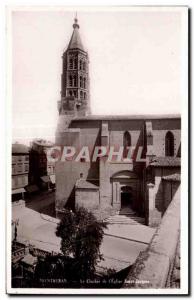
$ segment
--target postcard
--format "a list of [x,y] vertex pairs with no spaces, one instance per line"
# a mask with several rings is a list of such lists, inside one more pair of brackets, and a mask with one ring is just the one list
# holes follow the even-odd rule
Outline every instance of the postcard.
[[137,294],[172,295],[189,294],[188,264],[188,206],[189,202],[188,187],[188,40],[189,9],[185,6],[99,6],[79,7],[57,6],[9,6],[7,10],[7,141],[9,149],[7,167],[7,294],[61,294],[127,295]]

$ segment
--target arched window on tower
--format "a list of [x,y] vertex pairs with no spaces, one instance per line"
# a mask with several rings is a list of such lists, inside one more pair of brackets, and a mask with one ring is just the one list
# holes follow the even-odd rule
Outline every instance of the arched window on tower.
[[69,77],[69,86],[72,86],[73,81],[72,76],[71,74]]
[[174,156],[174,136],[172,132],[170,131],[168,131],[165,138],[165,156]]
[[82,88],[83,83],[83,79],[81,75],[80,77],[80,87]]
[[82,70],[82,60],[80,60],[79,65],[79,69]]
[[73,69],[73,59],[71,57],[69,60],[69,68],[72,69]]
[[75,58],[74,61],[74,69],[77,69],[77,58]]
[[86,87],[86,78],[84,78],[83,81],[83,86],[85,90]]
[[75,74],[73,77],[73,86],[76,87],[77,85],[77,78]]
[[131,150],[127,147],[131,147],[131,136],[129,132],[127,130],[124,134],[123,139],[123,145],[124,149],[123,154],[123,158],[127,158],[128,154],[128,151]]

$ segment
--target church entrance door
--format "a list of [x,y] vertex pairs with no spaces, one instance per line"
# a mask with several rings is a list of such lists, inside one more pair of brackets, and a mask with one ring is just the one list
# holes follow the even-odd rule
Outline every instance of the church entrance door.
[[131,213],[135,211],[133,211],[134,201],[133,191],[132,187],[128,186],[122,186],[120,190],[120,202],[121,200],[120,214],[121,214]]
[[133,199],[131,198],[133,198],[132,193],[132,188],[129,186],[124,186],[122,187],[121,188],[121,209],[127,207],[132,206]]

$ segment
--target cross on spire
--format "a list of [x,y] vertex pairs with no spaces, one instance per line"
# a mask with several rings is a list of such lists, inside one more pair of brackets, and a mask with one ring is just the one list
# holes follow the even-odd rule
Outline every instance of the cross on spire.
[[75,15],[73,27],[74,29],[77,28],[79,29],[79,26],[77,17],[77,13],[76,11]]

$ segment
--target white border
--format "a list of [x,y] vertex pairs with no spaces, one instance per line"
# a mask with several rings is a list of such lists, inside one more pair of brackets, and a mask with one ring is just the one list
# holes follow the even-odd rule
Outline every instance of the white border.
[[[144,294],[142,295],[151,294],[161,295],[170,294],[187,294],[188,290],[188,263],[187,259],[188,239],[188,230],[187,226],[188,214],[188,206],[185,204],[188,197],[188,128],[187,124],[188,118],[188,74],[187,69],[188,55],[187,57],[188,49],[187,13],[188,9],[185,7],[160,7],[161,10],[166,11],[183,11],[183,24],[182,28],[183,32],[183,38],[182,42],[185,47],[183,47],[182,64],[184,70],[182,84],[182,116],[182,184],[181,199],[184,199],[184,205],[181,205],[181,276],[181,289],[17,289],[11,288],[11,233],[11,197],[9,192],[11,189],[11,182],[10,178],[11,170],[11,118],[12,107],[11,102],[12,97],[11,84],[12,75],[11,70],[11,51],[12,47],[11,42],[11,11],[16,10],[30,10],[37,11],[41,10],[54,11],[63,10],[74,11],[76,9],[81,11],[88,10],[88,7],[81,7],[75,6],[67,7],[61,6],[32,6],[12,6],[7,9],[7,87],[6,108],[7,130],[6,134],[7,154],[7,173],[6,177],[7,183],[7,195],[6,199],[7,203],[7,265],[7,292],[10,294],[114,294],[118,295],[125,294]],[[142,6],[135,6],[131,7],[121,6],[112,7],[108,6],[100,7],[89,6],[89,9],[95,11],[121,11],[125,10],[136,11],[142,9]],[[158,10],[158,7],[144,7],[143,8],[150,11]]]

